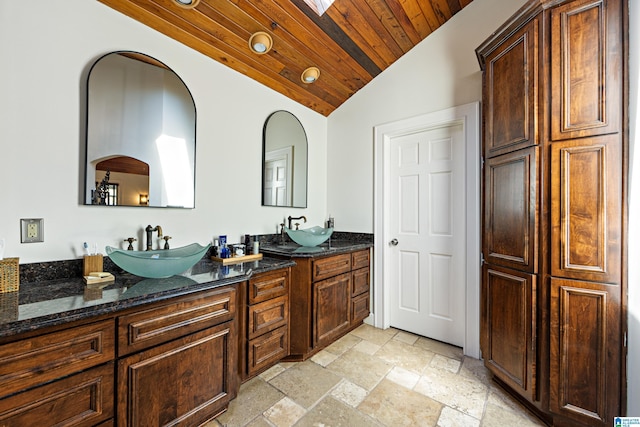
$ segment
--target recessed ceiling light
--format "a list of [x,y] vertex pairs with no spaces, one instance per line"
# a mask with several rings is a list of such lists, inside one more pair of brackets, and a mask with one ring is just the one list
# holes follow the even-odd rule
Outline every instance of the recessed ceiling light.
[[249,46],[252,51],[257,54],[266,54],[272,48],[273,42],[272,37],[268,33],[262,32],[255,32],[249,40]]
[[320,70],[316,67],[309,67],[302,72],[301,77],[302,82],[308,84],[314,83],[319,77],[320,75]]
[[201,0],[174,0],[175,3],[179,6],[183,8],[191,9],[196,7],[200,1]]

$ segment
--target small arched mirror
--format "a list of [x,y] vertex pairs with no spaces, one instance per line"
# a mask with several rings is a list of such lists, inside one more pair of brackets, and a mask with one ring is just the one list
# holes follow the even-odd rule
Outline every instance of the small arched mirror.
[[307,139],[305,131],[299,120],[292,113],[285,111],[276,111],[267,118],[263,130],[263,169],[262,202],[263,206],[281,206],[303,208],[307,207]]
[[108,54],[97,60],[90,70],[87,85],[87,126],[84,203],[90,205],[171,207],[194,208],[195,180],[195,141],[196,113],[194,101],[186,85],[172,70],[158,60],[138,52],[120,51]]

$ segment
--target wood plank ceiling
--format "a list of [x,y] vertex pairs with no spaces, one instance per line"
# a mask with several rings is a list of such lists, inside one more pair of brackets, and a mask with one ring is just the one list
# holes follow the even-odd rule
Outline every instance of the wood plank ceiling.
[[[192,8],[181,7],[177,0],[98,0],[110,7],[166,35],[320,113],[327,116],[355,93],[473,0],[336,0],[323,15],[319,16],[302,0],[195,0],[196,6]],[[249,49],[248,40],[255,31],[266,31],[273,39],[273,48],[265,55],[257,55]],[[320,77],[315,83],[307,84],[301,81],[301,72],[312,65],[320,69]]]

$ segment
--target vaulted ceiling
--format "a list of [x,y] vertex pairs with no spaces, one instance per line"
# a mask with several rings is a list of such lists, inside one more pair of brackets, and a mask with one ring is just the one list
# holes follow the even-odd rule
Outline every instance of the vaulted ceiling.
[[[326,116],[473,0],[337,0],[320,17],[304,0],[98,0],[103,3],[306,106]],[[265,54],[259,55],[251,52],[248,42],[252,34],[262,30],[272,36],[273,48]],[[320,77],[316,82],[308,84],[301,81],[301,72],[312,65],[320,69]],[[185,2],[192,1],[195,7],[180,5]]]

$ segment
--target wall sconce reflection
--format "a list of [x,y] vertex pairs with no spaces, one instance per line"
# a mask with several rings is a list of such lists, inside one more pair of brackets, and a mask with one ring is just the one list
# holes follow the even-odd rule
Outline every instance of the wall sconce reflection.
[[149,200],[148,198],[148,194],[140,194],[139,197],[139,204],[142,205],[148,205]]

